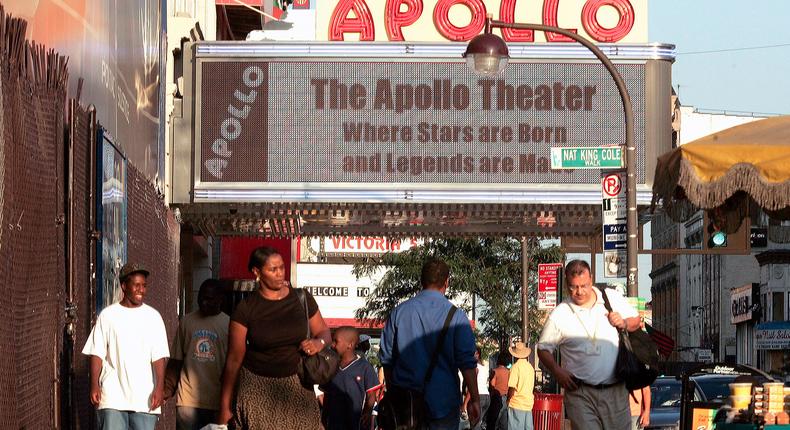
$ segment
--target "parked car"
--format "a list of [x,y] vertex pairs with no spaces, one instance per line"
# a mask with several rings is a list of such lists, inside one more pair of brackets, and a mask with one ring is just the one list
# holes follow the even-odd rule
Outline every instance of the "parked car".
[[[645,430],[675,430],[679,429],[681,398],[681,381],[674,376],[661,376],[651,386],[651,400],[650,423]],[[706,374],[691,376],[695,388],[694,401],[725,403],[730,396],[729,385],[738,375]],[[760,384],[769,380],[769,377],[756,376],[757,383]]]
[[[651,386],[651,399],[650,422],[646,429],[660,430],[679,429],[680,406],[682,390],[681,381],[672,376],[663,376],[658,378]],[[699,400],[700,395],[695,389],[695,400]]]

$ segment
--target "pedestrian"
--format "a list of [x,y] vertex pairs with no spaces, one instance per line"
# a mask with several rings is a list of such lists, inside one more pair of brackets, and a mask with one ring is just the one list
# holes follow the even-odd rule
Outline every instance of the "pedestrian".
[[[457,430],[459,426],[461,402],[460,383],[457,373],[461,371],[464,381],[470,392],[468,414],[471,425],[476,425],[480,417],[480,400],[476,382],[475,340],[468,317],[460,308],[449,314],[454,307],[445,296],[449,280],[449,269],[446,263],[438,259],[431,258],[422,266],[421,279],[422,291],[412,298],[399,305],[391,312],[383,330],[379,354],[384,370],[388,393],[415,391],[422,392],[427,410],[427,422],[424,427],[430,429],[446,429]],[[434,350],[440,342],[440,336],[448,316],[452,316],[430,377],[426,383],[426,379]]]
[[120,302],[109,306],[101,311],[81,353],[90,356],[90,401],[96,407],[97,425],[100,430],[153,430],[157,422],[164,396],[164,381],[166,362],[169,352],[165,327],[159,312],[144,303],[149,272],[139,264],[126,263],[119,272],[120,286],[123,294]]
[[648,426],[650,422],[651,396],[650,386],[647,386],[640,389],[634,390],[629,394],[629,401],[631,416],[632,430],[637,430],[642,429]]
[[368,351],[369,351],[371,347],[370,342],[371,337],[368,335],[360,334],[358,343],[355,347],[355,353],[362,358],[367,360]]
[[258,289],[243,300],[233,313],[229,327],[229,348],[222,380],[218,424],[229,424],[238,429],[266,430],[271,429],[315,430],[320,424],[319,406],[312,386],[304,386],[297,373],[301,362],[301,355],[314,355],[331,342],[330,332],[323,319],[313,296],[308,291],[304,291],[312,337],[307,339],[307,317],[298,295],[285,279],[285,266],[282,256],[271,247],[259,247],[251,253],[247,268],[255,275]]
[[340,357],[340,366],[338,372],[334,377],[331,382],[320,387],[324,394],[322,416],[322,422],[326,430],[371,430],[371,424],[373,407],[375,403],[375,390],[379,383],[375,370],[369,362],[356,353],[354,349],[359,340],[359,334],[356,328],[344,326],[337,329],[333,336],[333,346]]
[[[479,430],[483,429],[485,417],[490,405],[489,384],[489,371],[488,367],[482,363],[481,352],[480,348],[478,347],[475,353],[475,358],[477,361],[476,376],[477,388],[480,399],[480,420],[476,426],[472,427],[472,430]],[[467,410],[470,397],[468,388],[466,391],[465,404],[467,407],[463,408]]]
[[[618,328],[633,331],[640,329],[640,321],[636,310],[627,303],[623,296],[610,289],[606,292],[614,312],[607,312],[600,292],[593,284],[589,264],[581,260],[573,260],[565,267],[565,276],[569,298],[552,310],[542,332],[537,348],[540,361],[565,390],[565,409],[574,430],[589,429],[628,430],[631,426],[627,389],[622,381],[618,381],[615,375],[615,366],[619,343]],[[563,365],[559,366],[552,355],[557,348],[561,352]]]
[[[497,358],[497,366],[494,370],[493,376],[491,380],[492,391],[495,392],[499,399],[496,418],[494,420],[494,424],[490,430],[507,430],[507,397],[509,389],[508,387],[510,371],[509,366],[511,361],[511,357],[508,351],[499,351]],[[495,403],[492,401],[492,405]]]
[[184,316],[180,324],[172,345],[172,356],[168,363],[165,382],[166,401],[174,392],[176,399],[176,414],[177,430],[198,430],[215,421],[216,413],[219,409],[221,378],[227,352],[229,316],[221,311],[225,291],[217,279],[207,279],[201,284],[198,294],[198,305],[199,309]]
[[510,355],[517,359],[510,370],[508,382],[507,407],[507,428],[510,430],[533,430],[533,425],[532,410],[534,402],[534,397],[533,393],[535,382],[535,371],[533,367],[527,359],[532,350],[523,342],[517,342],[509,348]]

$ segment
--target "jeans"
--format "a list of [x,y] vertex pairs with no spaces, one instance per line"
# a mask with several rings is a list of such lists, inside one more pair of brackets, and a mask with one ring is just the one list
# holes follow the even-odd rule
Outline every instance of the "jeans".
[[481,430],[485,421],[486,413],[490,405],[490,396],[487,394],[480,394],[479,399],[480,397],[480,420],[476,426],[471,430]]
[[183,406],[177,406],[177,430],[198,430],[211,423],[215,423],[215,416],[217,411],[214,410]]
[[96,411],[98,430],[152,430],[155,428],[159,415],[138,412],[126,411],[121,411],[113,409],[100,409]]
[[499,412],[496,425],[496,430],[507,430],[508,426],[508,408],[507,395],[502,395],[501,398],[502,406]]
[[533,419],[531,411],[520,410],[508,407],[507,409],[508,423],[508,430],[533,430]]
[[442,418],[436,419],[431,419],[427,426],[422,427],[426,430],[458,430],[460,423],[460,412],[461,411],[457,410],[453,412]]

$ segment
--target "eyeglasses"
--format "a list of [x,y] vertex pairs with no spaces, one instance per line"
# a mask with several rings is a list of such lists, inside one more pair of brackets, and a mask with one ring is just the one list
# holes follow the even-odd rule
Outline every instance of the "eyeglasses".
[[592,285],[568,285],[568,287],[567,287],[570,292],[574,292],[580,289],[583,289],[588,288]]

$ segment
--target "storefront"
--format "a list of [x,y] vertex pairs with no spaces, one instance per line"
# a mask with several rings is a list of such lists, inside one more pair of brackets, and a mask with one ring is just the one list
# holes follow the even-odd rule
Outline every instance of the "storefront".
[[775,321],[758,324],[755,328],[755,348],[762,353],[764,358],[764,368],[773,375],[786,378],[790,371],[787,364],[790,363],[790,321]]
[[756,366],[757,362],[757,356],[755,346],[755,324],[759,317],[759,313],[754,311],[759,307],[759,283],[748,284],[731,289],[730,323],[736,325],[736,359],[737,363]]

